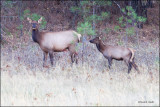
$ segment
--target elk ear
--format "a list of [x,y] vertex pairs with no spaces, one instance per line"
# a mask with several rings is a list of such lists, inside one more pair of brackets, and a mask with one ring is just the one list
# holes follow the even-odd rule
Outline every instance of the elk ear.
[[38,23],[41,23],[42,21],[42,16],[38,21]]
[[27,19],[29,22],[30,23],[32,23],[32,21],[28,16]]

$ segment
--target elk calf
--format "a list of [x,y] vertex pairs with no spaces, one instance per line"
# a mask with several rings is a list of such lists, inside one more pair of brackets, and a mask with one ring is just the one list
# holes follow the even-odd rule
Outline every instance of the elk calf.
[[109,66],[109,70],[110,68],[112,63],[112,59],[119,60],[125,60],[123,61],[127,64],[128,68],[128,72],[129,74],[132,68],[132,64],[133,66],[138,72],[139,73],[138,67],[137,66],[134,61],[134,51],[132,49],[128,48],[121,47],[117,46],[105,45],[102,41],[100,37],[97,37],[92,40],[90,40],[90,43],[96,44],[97,49],[101,52],[106,59],[108,59]]

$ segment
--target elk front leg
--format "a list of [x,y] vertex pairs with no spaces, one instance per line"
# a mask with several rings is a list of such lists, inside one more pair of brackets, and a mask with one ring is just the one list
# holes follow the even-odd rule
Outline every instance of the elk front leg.
[[43,63],[43,67],[46,67],[47,58],[48,52],[44,52],[44,56]]
[[108,60],[109,66],[108,66],[110,70],[112,62],[112,58],[109,57]]
[[108,64],[109,70],[111,68],[112,60],[112,58],[111,57],[107,57],[105,56],[106,59],[108,59],[108,62],[109,66]]
[[50,60],[52,67],[53,65],[53,52],[49,52]]

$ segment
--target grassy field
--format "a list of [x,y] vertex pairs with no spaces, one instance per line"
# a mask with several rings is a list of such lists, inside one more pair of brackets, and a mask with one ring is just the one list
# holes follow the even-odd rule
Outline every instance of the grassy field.
[[[75,6],[80,4],[78,0],[75,3],[70,0],[67,2],[55,0],[54,2],[50,0],[46,0],[45,3],[40,0],[33,1],[29,0],[23,0],[21,1],[15,0],[3,1],[1,3],[1,41],[0,39],[1,51],[1,106],[154,106],[159,106],[159,100],[159,49],[159,1],[154,0],[153,8],[148,8],[147,11],[147,22],[143,24],[143,29],[139,29],[135,27],[133,31],[129,29],[133,26],[128,19],[127,26],[119,29],[115,28],[120,25],[117,19],[122,17],[119,8],[115,3],[108,8],[100,5],[90,6],[86,5],[86,12],[85,16],[89,15],[87,11],[94,7],[95,9],[95,14],[101,19],[101,15],[108,18],[104,20],[98,20],[95,23],[95,30],[98,36],[102,34],[105,44],[117,46],[124,46],[135,49],[135,61],[139,68],[140,74],[137,73],[133,67],[129,75],[127,72],[127,65],[123,62],[113,61],[111,69],[108,69],[108,62],[93,44],[86,42],[85,44],[83,66],[82,65],[82,44],[77,47],[79,56],[78,65],[73,65],[71,68],[71,60],[68,52],[54,53],[54,66],[50,67],[50,62],[48,57],[47,63],[49,68],[42,68],[43,60],[43,53],[38,44],[34,43],[32,39],[32,33],[31,24],[27,21],[26,17],[31,16],[43,15],[47,23],[44,30],[56,32],[59,31],[73,29],[77,29],[78,23],[86,21],[81,16],[79,10]],[[124,7],[123,3],[117,2],[120,6]],[[143,5],[150,0],[143,0]],[[90,35],[82,35],[87,37],[94,38]],[[75,13],[70,11],[75,10]],[[90,17],[89,20],[93,18],[95,17]],[[133,33],[131,37],[130,33]],[[106,12],[109,13],[107,16]],[[18,15],[19,17],[14,17]]]
[[[108,71],[102,72],[84,65],[84,67],[72,66],[74,67],[66,67],[64,71],[60,66],[57,66],[53,69],[48,70],[50,71],[45,72],[45,70],[41,72],[37,70],[33,75],[31,70],[30,72],[22,65],[17,68],[24,72],[17,73],[16,75],[7,74],[5,71],[1,73],[1,106],[8,105],[43,105],[47,106],[52,105],[82,105],[103,106],[108,105],[106,106],[123,105],[121,106],[128,105],[126,106],[133,105],[150,105],[155,106],[159,105],[159,82],[157,75],[150,76],[147,71],[143,71],[141,74],[137,74],[137,72],[131,72],[130,76],[126,73],[116,72],[110,72]],[[147,101],[147,103],[140,103],[140,101]],[[12,66],[10,66],[12,70],[16,70]],[[17,64],[13,66],[18,66]]]
[[[68,52],[60,53],[55,54],[54,62],[54,67],[46,68],[42,68],[42,52],[38,46],[38,45],[31,43],[20,45],[22,46],[17,45],[13,47],[8,47],[2,46],[1,61],[1,106],[16,106],[21,105],[25,106],[29,105],[32,106],[37,105],[41,106],[60,105],[66,105],[70,106],[73,105],[77,106],[78,105],[82,106],[86,105],[91,106],[119,106],[117,105],[126,106],[159,106],[159,60],[157,62],[157,58],[159,59],[158,52],[158,44],[154,45],[155,46],[148,44],[148,47],[144,49],[142,45],[136,55],[136,61],[139,67],[141,73],[139,75],[133,68],[130,74],[127,73],[127,66],[122,62],[113,61],[112,69],[110,71],[108,68],[108,64],[107,60],[103,58],[102,54],[100,54],[92,44],[88,45],[88,51],[86,51],[84,59],[84,64],[82,67],[81,61],[76,65],[70,66],[70,60]],[[49,59],[48,60],[47,64],[50,64]]]

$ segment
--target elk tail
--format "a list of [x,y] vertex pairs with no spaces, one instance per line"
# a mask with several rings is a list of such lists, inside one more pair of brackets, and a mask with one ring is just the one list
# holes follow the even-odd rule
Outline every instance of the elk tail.
[[74,34],[78,36],[78,40],[80,43],[81,34],[78,33],[74,31]]
[[78,34],[78,39],[80,43],[81,34]]
[[134,51],[136,51],[130,48],[127,48],[131,51],[131,55],[130,62],[132,62],[134,57]]

